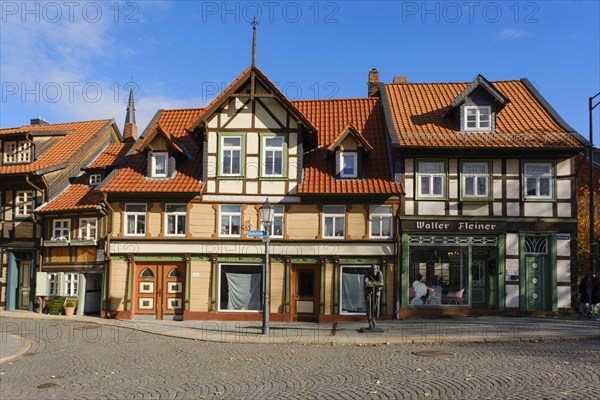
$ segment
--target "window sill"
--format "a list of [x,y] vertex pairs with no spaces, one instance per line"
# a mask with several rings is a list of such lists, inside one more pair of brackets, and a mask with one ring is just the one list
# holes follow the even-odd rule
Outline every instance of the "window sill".
[[67,247],[71,244],[70,243],[69,241],[57,241],[45,240],[44,242],[44,246],[47,247]]
[[71,246],[95,246],[97,243],[98,242],[94,239],[83,239],[79,240],[73,240],[70,242]]
[[488,203],[493,201],[493,199],[487,197],[484,197],[480,198],[461,198],[460,202],[471,203]]

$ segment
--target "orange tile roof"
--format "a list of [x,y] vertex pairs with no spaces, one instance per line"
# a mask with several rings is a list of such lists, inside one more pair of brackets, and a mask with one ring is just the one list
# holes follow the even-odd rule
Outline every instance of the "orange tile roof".
[[122,143],[113,143],[108,146],[104,151],[90,166],[86,167],[86,169],[103,168],[109,166],[116,165],[117,162],[123,158],[130,148],[132,144]]
[[[382,110],[378,98],[362,98],[358,99],[346,99],[303,101],[296,101],[292,102],[318,130],[319,148],[306,154],[305,158],[304,183],[299,185],[298,192],[304,194],[384,194],[390,195],[403,193],[402,185],[392,182],[386,141],[387,137]],[[347,128],[348,124],[352,124],[357,131],[373,148],[363,160],[364,174],[364,179],[336,179],[333,175],[335,164],[335,158],[328,152],[327,147],[337,139],[340,134]]]
[[450,108],[452,101],[467,88],[470,83],[424,83],[386,84],[382,95],[387,96],[390,106],[391,124],[395,129],[400,146],[429,147],[433,146],[446,147],[474,147],[551,148],[582,147],[581,143],[552,117],[521,80],[491,82],[510,102],[496,115],[496,132],[467,133],[455,131],[450,119],[443,116]]
[[99,188],[102,192],[139,193],[164,193],[168,192],[175,193],[200,193],[205,185],[200,182],[202,175],[202,158],[199,147],[196,141],[186,129],[199,118],[204,109],[196,109],[166,110],[159,115],[158,119],[146,132],[152,132],[159,125],[185,146],[192,156],[193,160],[178,160],[178,174],[172,179],[147,179],[147,156],[138,150],[140,143],[144,141],[145,136],[140,138],[134,146],[135,150],[130,151],[124,165],[116,169]]
[[111,124],[112,120],[98,120],[94,121],[79,122],[59,124],[31,125],[13,128],[0,129],[0,137],[4,135],[24,133],[34,133],[46,131],[70,131],[67,135],[63,136],[34,162],[26,164],[12,164],[0,165],[0,174],[14,174],[33,173],[45,169],[58,166],[67,162],[79,151],[98,133],[102,131]]

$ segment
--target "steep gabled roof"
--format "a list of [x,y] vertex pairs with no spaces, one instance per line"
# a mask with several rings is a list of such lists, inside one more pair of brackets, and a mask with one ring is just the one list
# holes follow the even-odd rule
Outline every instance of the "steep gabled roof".
[[474,92],[477,88],[481,87],[495,100],[498,105],[498,109],[500,109],[507,105],[510,101],[501,93],[496,89],[492,83],[491,83],[480,74],[452,101],[451,106],[447,114],[449,114],[462,104],[469,95]]
[[[116,123],[112,120],[99,120],[95,121],[91,121],[56,124],[31,125],[15,128],[0,129],[0,137],[22,133],[22,134],[41,135],[46,131],[52,136],[58,136],[58,140],[34,161],[26,164],[8,164],[0,165],[0,175],[33,173],[40,174],[65,168],[72,159],[82,152],[87,144],[111,126]],[[56,132],[63,132],[59,135],[56,135]],[[115,130],[118,131],[115,124]]]
[[[402,185],[393,181],[388,150],[386,132],[382,110],[378,98],[360,98],[356,99],[346,99],[303,101],[294,101],[293,104],[312,122],[319,132],[319,148],[305,154],[304,182],[298,186],[298,194],[325,195],[346,195],[361,194],[384,195],[397,195],[403,193]],[[364,179],[336,179],[333,174],[335,166],[335,159],[329,153],[328,148],[339,139],[340,133],[346,130],[349,123],[372,149],[369,156],[363,160]]]
[[135,146],[136,150],[143,151],[150,143],[156,136],[161,136],[174,151],[179,154],[184,156],[189,159],[193,158],[192,157],[189,151],[183,142],[181,142],[173,135],[163,128],[159,121],[156,126],[150,133],[143,137],[141,141]]
[[365,152],[370,152],[373,148],[369,142],[360,134],[352,124],[353,123],[348,123],[336,139],[328,146],[328,150],[331,152],[335,151],[336,148],[339,147],[347,136],[352,136],[360,146],[362,146]]
[[568,126],[526,79],[494,82],[493,85],[509,102],[496,117],[496,132],[457,132],[451,119],[445,117],[455,101],[474,83],[429,83],[381,84],[381,94],[391,143],[395,146],[420,147],[465,148],[509,148],[576,149],[582,147],[582,138]]

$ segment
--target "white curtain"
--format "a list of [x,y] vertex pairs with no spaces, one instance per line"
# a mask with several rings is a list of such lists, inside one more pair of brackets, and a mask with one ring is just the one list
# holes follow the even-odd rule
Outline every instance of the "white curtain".
[[342,311],[352,313],[365,313],[366,311],[364,296],[364,273],[354,273],[342,272]]
[[225,273],[228,284],[228,299],[227,310],[260,310],[261,308],[260,296],[261,292],[261,273],[255,273],[251,274],[247,273]]

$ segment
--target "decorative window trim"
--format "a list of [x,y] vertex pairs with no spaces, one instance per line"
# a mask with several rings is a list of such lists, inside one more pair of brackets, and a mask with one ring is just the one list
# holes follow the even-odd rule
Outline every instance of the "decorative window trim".
[[[95,217],[84,217],[79,219],[78,240],[97,240],[98,219]],[[91,226],[90,222],[93,222],[93,227]],[[93,231],[93,236],[89,233]]]
[[[165,208],[164,228],[165,236],[185,237],[187,233],[187,226],[188,218],[187,205],[180,203],[166,203]],[[175,232],[179,231],[179,223],[180,219],[177,217],[184,217],[183,222],[183,233],[169,233],[169,217],[175,217],[174,224],[175,228]],[[169,207],[184,207],[185,211],[169,211]]]
[[[416,159],[415,178],[415,199],[420,200],[447,200],[448,184],[448,163],[447,159]],[[421,177],[425,175],[430,176],[433,178],[438,175],[441,175],[441,194],[421,194]],[[441,163],[444,172],[440,173],[429,172],[425,173],[420,171],[421,165],[427,163]],[[429,184],[433,191],[434,182],[431,178]]]
[[[523,200],[532,201],[554,201],[556,198],[556,169],[553,161],[541,160],[537,160],[533,161],[522,161],[522,177],[521,181],[522,185],[522,196]],[[549,167],[550,171],[548,174],[536,175],[527,175],[527,167],[532,165],[541,165]],[[547,189],[551,192],[547,195],[540,195],[541,187],[541,178],[549,179]],[[536,189],[536,194],[528,194],[528,177],[535,179]]]
[[15,218],[23,218],[27,217],[31,215],[33,210],[33,195],[31,191],[15,191],[13,200],[14,208],[14,214]]
[[102,174],[91,174],[89,177],[89,185],[96,185],[100,183],[102,179]]
[[[245,176],[245,135],[241,133],[218,133],[218,171],[218,179],[227,179],[240,178]],[[239,151],[240,155],[239,160],[239,173],[223,173],[224,164],[224,150],[235,151]],[[227,138],[233,138],[231,137],[240,138],[240,143],[239,148],[236,146],[225,146],[223,141]]]
[[[391,205],[387,205],[383,204],[385,205],[369,206],[369,238],[374,239],[391,239],[393,236],[393,209]],[[390,230],[389,235],[383,235],[382,218],[389,218],[390,222]],[[373,218],[379,218],[379,229],[380,235],[373,235]],[[384,207],[389,208],[389,212],[379,212],[373,210],[379,209]]]
[[[462,160],[460,166],[460,195],[461,201],[491,201],[493,198],[492,166],[490,161],[478,160]],[[475,195],[469,195],[465,193],[466,187],[466,178],[470,176],[474,176],[478,178],[485,176],[487,180],[487,194],[483,195],[473,194]],[[464,171],[465,166],[470,164],[475,165],[477,164],[486,166],[487,171],[486,173],[468,174]],[[477,186],[475,181],[475,190]]]
[[[358,152],[354,151],[339,151],[338,154],[339,159],[338,166],[338,170],[337,172],[340,178],[346,178],[344,179],[353,178],[358,178]],[[344,165],[345,157],[352,158],[353,160],[352,164],[353,164],[353,173],[344,173]]]
[[[329,206],[323,206],[322,229],[322,237],[328,239],[334,239],[341,240],[345,239],[346,229],[346,206],[341,205],[331,205]],[[332,220],[333,235],[326,235],[326,223],[329,218],[333,219]],[[342,234],[340,235],[336,234],[340,231],[335,230],[336,221],[341,218],[342,220]],[[331,209],[334,207],[340,207],[344,209],[343,213],[328,211],[327,212],[327,208]]]
[[[286,178],[287,176],[288,150],[288,138],[287,134],[282,134],[260,133],[260,177],[269,179]],[[281,151],[281,173],[275,174],[267,174],[265,170],[267,166],[266,159],[267,161],[266,152],[268,151]],[[269,146],[266,143],[267,139],[272,139],[274,138],[282,138],[282,143],[281,148]]]
[[54,219],[52,226],[52,234],[51,241],[69,241],[71,233],[71,219]]
[[[148,222],[147,215],[147,205],[144,203],[125,203],[124,218],[124,232],[123,230],[125,236],[145,236],[147,231],[147,226]],[[127,231],[128,227],[128,217],[133,215],[134,219],[134,225],[137,231],[138,218],[143,216],[144,220],[144,233],[130,233]],[[128,211],[127,208],[131,206],[144,206],[144,211]]]
[[[219,206],[219,210],[218,229],[219,237],[230,238],[241,238],[242,222],[242,215],[243,213],[241,205],[233,204],[222,204]],[[239,216],[239,225],[237,233],[232,233],[234,226],[233,222],[233,217],[237,217],[235,216]],[[224,232],[222,224],[222,217],[224,216],[228,217],[227,233]],[[239,207],[239,213],[236,211],[223,211],[223,207],[227,207],[228,206],[235,207]]]
[[[492,119],[491,106],[463,106],[463,131],[492,131]],[[468,127],[468,117],[469,111],[473,111],[471,110],[475,110],[475,127]],[[487,114],[488,117],[487,122],[487,127],[483,126],[482,128],[482,123],[486,122],[482,118],[482,116]]]
[[[170,176],[169,165],[170,164],[169,159],[169,153],[165,151],[159,151],[155,152],[150,152],[151,161],[150,166],[150,172],[149,177],[156,178],[167,178]],[[164,157],[164,173],[157,173],[157,168],[160,164],[157,163],[158,159]]]

